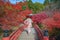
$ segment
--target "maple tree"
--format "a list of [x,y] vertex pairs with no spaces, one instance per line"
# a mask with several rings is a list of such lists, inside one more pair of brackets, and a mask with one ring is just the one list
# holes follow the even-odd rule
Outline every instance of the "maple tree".
[[60,12],[54,12],[55,14],[50,18],[48,18],[42,21],[42,24],[46,26],[44,27],[48,27],[46,28],[50,31],[48,32],[52,32],[52,30],[56,28],[59,29],[60,27]]
[[[20,2],[14,5],[9,2],[4,3],[3,0],[0,5],[1,7],[2,5],[1,9],[2,7],[2,11],[0,15],[1,15],[0,18],[0,24],[2,25],[2,29],[5,30],[10,30],[12,26],[19,26],[21,22],[22,23],[23,22],[27,15],[31,14],[33,12],[27,8],[26,3]],[[5,3],[4,4],[4,5],[1,4]],[[23,7],[24,5],[25,7],[26,8]],[[21,4],[21,5],[20,6],[20,4]],[[24,10],[23,11],[23,9],[24,9]]]
[[37,23],[41,23],[44,19],[48,18],[48,17],[45,12],[41,12],[41,13],[34,14],[32,17],[33,22]]

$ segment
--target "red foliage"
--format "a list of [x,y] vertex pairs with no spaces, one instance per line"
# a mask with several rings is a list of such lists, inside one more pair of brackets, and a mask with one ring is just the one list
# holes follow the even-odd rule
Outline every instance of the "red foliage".
[[56,27],[59,28],[60,28],[60,13],[58,13],[54,15],[53,18],[55,22]]
[[58,13],[54,15],[53,16],[52,18],[48,18],[43,21],[42,20],[42,24],[47,25],[46,28],[47,26],[49,30],[50,28],[52,32],[53,28],[60,28],[60,13]]
[[4,5],[4,2],[1,0],[0,1],[0,5]]
[[32,20],[36,23],[41,23],[42,21],[43,20],[49,17],[44,13],[46,12],[41,12],[43,13],[39,13],[32,16]]
[[[7,5],[7,3],[3,5],[4,7],[4,11],[5,13],[3,17],[0,17],[0,24],[4,25],[2,27],[2,29],[6,30],[4,29],[11,29],[12,26],[19,26],[21,22],[22,24],[23,20],[27,17],[26,16],[32,13],[32,11],[28,9],[24,10],[22,10],[22,6],[22,5],[19,4],[13,5],[9,3]],[[10,5],[12,9],[6,8],[6,6],[10,7]],[[21,11],[16,12],[18,11],[16,10],[21,10]]]
[[52,31],[53,27],[52,23],[53,25],[54,23],[54,22],[53,18],[48,18],[44,20],[43,19],[42,23],[45,27],[49,29],[49,31]]
[[32,11],[28,9],[25,10],[20,12],[19,11],[19,15],[23,16],[22,17],[22,18],[26,17],[25,18],[30,14],[33,12]]
[[20,10],[22,10],[22,6],[20,5],[13,5],[13,7],[12,5],[13,9]]

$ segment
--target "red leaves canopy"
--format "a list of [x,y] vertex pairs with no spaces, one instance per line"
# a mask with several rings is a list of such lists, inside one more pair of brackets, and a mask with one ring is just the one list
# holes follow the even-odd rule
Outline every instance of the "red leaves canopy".
[[[12,4],[9,3],[7,4],[7,3],[2,6],[4,6],[4,12],[6,13],[4,15],[3,17],[0,17],[0,24],[4,25],[2,27],[5,30],[5,29],[10,29],[12,26],[19,26],[19,24],[23,22],[24,18],[26,18],[27,15],[29,15],[32,11],[30,10],[29,9],[23,10],[22,11],[19,11],[17,12],[17,10],[21,10],[21,8],[22,6],[20,4],[19,5],[16,4],[16,5],[13,6]],[[11,7],[12,9],[9,9]],[[6,6],[8,6],[6,7]],[[16,9],[18,9],[16,10]],[[8,7],[8,8],[7,7]]]
[[43,13],[39,13],[32,16],[32,20],[37,23],[41,23],[42,21],[43,20],[49,17],[44,13],[46,12],[41,12]]
[[53,18],[58,29],[59,27],[60,29],[60,13],[58,13],[54,15]]
[[13,5],[13,8],[17,10],[22,10],[22,6],[20,5]]
[[60,14],[58,13],[56,14],[51,18],[48,18],[43,21],[42,20],[42,24],[47,25],[48,29],[52,29],[51,30],[54,28],[60,28]]

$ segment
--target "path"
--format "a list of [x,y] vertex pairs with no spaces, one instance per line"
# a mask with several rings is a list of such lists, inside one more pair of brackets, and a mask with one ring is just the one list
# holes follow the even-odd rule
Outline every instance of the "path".
[[23,31],[21,35],[19,36],[18,40],[38,40],[38,37],[36,32],[34,28],[31,28],[31,33],[29,34],[28,35],[26,31]]

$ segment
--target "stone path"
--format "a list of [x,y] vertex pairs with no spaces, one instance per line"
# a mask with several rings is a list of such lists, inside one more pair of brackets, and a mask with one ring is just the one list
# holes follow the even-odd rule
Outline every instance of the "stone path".
[[21,35],[19,36],[18,40],[38,40],[38,37],[36,32],[34,28],[31,28],[31,33],[29,34],[28,35],[26,31],[23,31]]

